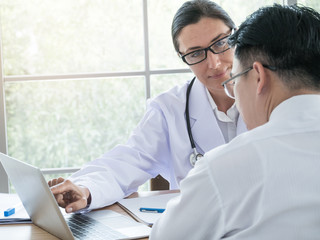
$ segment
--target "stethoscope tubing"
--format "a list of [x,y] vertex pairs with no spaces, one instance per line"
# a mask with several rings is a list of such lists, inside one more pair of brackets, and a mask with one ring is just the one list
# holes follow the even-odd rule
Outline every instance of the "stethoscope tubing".
[[193,167],[198,159],[204,156],[198,152],[193,138],[190,121],[189,108],[189,101],[191,89],[195,80],[195,76],[191,81],[187,89],[186,96],[186,105],[185,109],[186,119],[187,129],[190,142],[193,152],[190,156],[190,162]]
[[187,89],[186,96],[186,108],[185,106],[186,121],[188,134],[192,150],[196,148],[193,137],[191,129],[190,119],[189,110],[189,102],[191,89],[195,80],[195,76],[190,83]]

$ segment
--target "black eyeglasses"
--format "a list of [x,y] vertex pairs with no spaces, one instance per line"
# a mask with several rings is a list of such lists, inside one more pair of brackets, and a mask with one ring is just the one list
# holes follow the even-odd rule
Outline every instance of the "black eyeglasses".
[[215,54],[219,54],[224,52],[230,49],[228,42],[229,37],[234,33],[234,29],[232,29],[230,34],[212,43],[209,47],[193,51],[182,56],[181,57],[184,62],[189,65],[193,65],[199,63],[203,61],[207,58],[207,51],[210,51]]
[[[233,76],[229,79],[225,81],[221,84],[224,88],[225,92],[230,98],[235,99],[234,92],[235,79],[249,72],[249,71],[253,69],[253,65],[242,72]],[[272,71],[276,71],[277,69],[277,68],[273,66],[265,65],[263,64],[262,66]]]

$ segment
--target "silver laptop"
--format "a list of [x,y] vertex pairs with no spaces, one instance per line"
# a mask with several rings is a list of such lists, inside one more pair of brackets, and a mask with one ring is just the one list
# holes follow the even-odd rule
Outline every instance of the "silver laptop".
[[[43,229],[61,239],[100,239],[133,239],[147,237],[150,232],[150,228],[127,217],[117,213],[113,212],[111,220],[102,217],[103,211],[96,211],[86,214],[68,214],[64,215],[58,205],[44,177],[39,169],[23,162],[15,159],[4,154],[0,153],[0,160],[5,170],[17,192],[23,204],[33,223]],[[98,218],[93,217],[99,214]],[[115,216],[119,217],[116,220]]]

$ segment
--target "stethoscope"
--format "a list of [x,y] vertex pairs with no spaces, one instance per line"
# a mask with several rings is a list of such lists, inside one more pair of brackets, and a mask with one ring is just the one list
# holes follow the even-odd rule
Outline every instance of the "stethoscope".
[[191,165],[194,166],[195,164],[203,155],[198,152],[194,141],[191,129],[189,113],[189,98],[191,89],[193,84],[195,80],[195,76],[190,83],[187,89],[186,96],[186,105],[185,109],[186,119],[187,129],[190,142],[193,153],[191,153],[190,157],[189,157]]

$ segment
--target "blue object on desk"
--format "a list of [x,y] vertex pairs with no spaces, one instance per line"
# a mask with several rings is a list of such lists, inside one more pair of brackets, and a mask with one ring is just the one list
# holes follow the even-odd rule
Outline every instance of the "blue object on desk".
[[13,215],[15,212],[15,208],[8,208],[8,209],[4,211],[4,217],[7,217]]
[[141,207],[139,210],[142,212],[148,212],[153,213],[151,212],[156,213],[162,213],[166,210],[165,209],[157,208],[149,208]]

